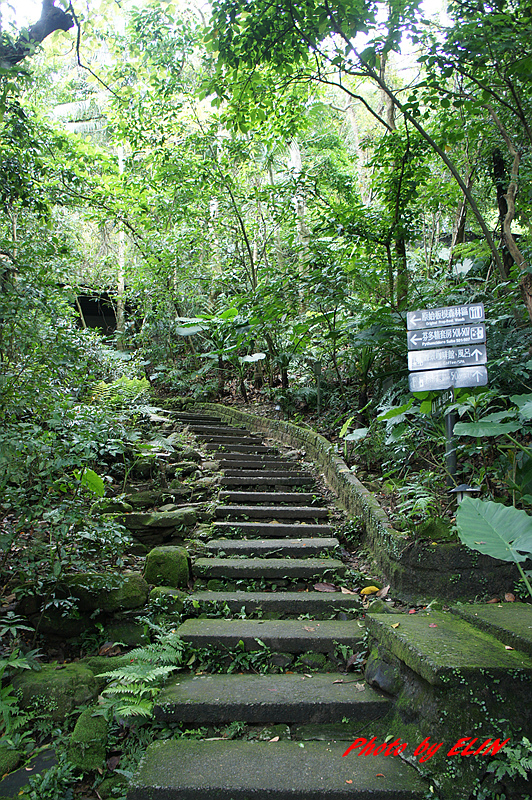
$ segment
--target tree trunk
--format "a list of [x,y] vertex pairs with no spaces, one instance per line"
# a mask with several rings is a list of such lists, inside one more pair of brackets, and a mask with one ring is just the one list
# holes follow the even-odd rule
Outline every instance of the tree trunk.
[[52,33],[57,30],[68,31],[74,26],[74,21],[71,15],[54,6],[54,0],[43,0],[41,16],[37,22],[21,33],[14,44],[6,43],[0,44],[0,69],[9,69],[21,61],[26,57],[34,54],[36,50],[36,45],[40,43]]

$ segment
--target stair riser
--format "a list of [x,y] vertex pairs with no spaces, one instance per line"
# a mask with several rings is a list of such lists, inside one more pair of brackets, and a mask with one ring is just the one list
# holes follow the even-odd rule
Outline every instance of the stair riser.
[[236,487],[253,486],[259,487],[266,486],[272,487],[277,486],[283,487],[290,486],[314,486],[315,480],[309,477],[285,477],[272,475],[271,477],[229,477],[225,476],[221,478],[220,485]]
[[322,520],[328,519],[329,514],[327,509],[302,507],[276,506],[278,507],[256,506],[227,506],[216,507],[215,513],[217,518],[242,519],[247,517],[251,519],[269,519]]
[[[248,579],[257,581],[266,580],[271,582],[286,580],[326,580],[334,575],[344,575],[346,566],[338,562],[342,566],[321,567],[310,564],[306,566],[301,565],[295,566],[286,561],[283,566],[270,566],[270,562],[277,561],[277,559],[261,559],[264,563],[259,566],[239,566],[246,563],[243,559],[238,565],[232,566],[216,565],[208,566],[203,564],[194,566],[194,574],[196,578],[207,580],[215,578],[227,580],[237,580]],[[316,559],[307,559],[311,562]]]
[[207,545],[207,551],[215,555],[222,550],[226,556],[239,555],[266,557],[275,553],[277,557],[285,556],[300,558],[318,557],[320,553],[328,552],[332,553],[340,543],[334,538],[317,539],[307,539],[300,542],[283,539],[277,539],[269,541],[258,541],[254,542],[219,540],[211,540]]
[[324,537],[333,536],[335,528],[330,525],[317,525],[311,524],[307,525],[289,524],[256,523],[248,522],[218,522],[213,524],[213,534],[216,536],[231,536],[235,531],[240,535],[250,536],[249,535],[259,536],[262,538],[281,538],[285,537],[289,538]]
[[361,609],[361,599],[356,595],[343,595],[339,593],[297,592],[269,592],[248,593],[210,592],[195,592],[189,599],[207,603],[216,602],[228,605],[232,613],[239,613],[243,606],[248,614],[257,613],[260,609],[263,613],[272,612],[289,615],[296,617],[302,614],[317,614],[330,616],[341,611]]
[[247,505],[258,504],[270,505],[283,503],[294,506],[307,506],[312,504],[314,508],[320,506],[321,502],[314,504],[314,501],[318,499],[314,494],[308,493],[291,492],[287,493],[257,492],[232,492],[222,491],[219,495],[219,501],[231,504],[243,504]]

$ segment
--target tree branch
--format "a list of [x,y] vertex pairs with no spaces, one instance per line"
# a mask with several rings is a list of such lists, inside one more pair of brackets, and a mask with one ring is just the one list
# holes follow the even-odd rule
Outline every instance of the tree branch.
[[37,45],[41,43],[52,33],[58,30],[67,31],[73,27],[74,21],[71,15],[54,6],[54,0],[43,0],[42,5],[41,17],[37,22],[21,32],[15,43],[5,43],[0,46],[0,68],[9,69],[27,57],[34,55]]

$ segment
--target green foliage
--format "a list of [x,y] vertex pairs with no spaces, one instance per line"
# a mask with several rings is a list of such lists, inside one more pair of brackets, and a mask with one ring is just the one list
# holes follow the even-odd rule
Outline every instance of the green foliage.
[[139,403],[139,401],[147,401],[149,396],[149,383],[146,378],[129,378],[126,376],[122,376],[110,383],[100,381],[93,386],[91,392],[91,401],[99,405],[114,408],[124,408]]

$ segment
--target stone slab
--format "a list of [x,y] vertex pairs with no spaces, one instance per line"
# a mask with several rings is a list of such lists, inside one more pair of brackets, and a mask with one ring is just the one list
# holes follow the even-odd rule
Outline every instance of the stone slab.
[[196,513],[194,508],[185,507],[171,512],[133,512],[120,517],[119,520],[128,530],[137,531],[147,528],[173,528],[181,526],[191,527],[196,524]]
[[286,506],[278,505],[274,506],[234,505],[222,505],[215,508],[215,514],[217,518],[224,518],[229,517],[236,518],[247,517],[251,519],[271,518],[276,519],[295,519],[300,520],[309,519],[316,520],[329,518],[329,512],[327,508],[298,506]]
[[322,500],[311,493],[289,492],[255,492],[251,491],[245,492],[221,491],[218,498],[220,502],[250,504],[262,504],[271,505],[275,503],[280,504],[286,504],[302,506],[311,505],[316,500]]
[[203,424],[191,423],[188,427],[195,433],[217,434],[218,432],[222,435],[228,435],[244,433],[251,436],[252,432],[248,428],[237,426],[230,426],[222,423],[214,425],[208,424],[207,423]]
[[285,723],[290,725],[298,723],[320,723],[339,722],[346,716],[366,721],[381,718],[389,709],[389,700],[379,695],[363,682],[341,683],[338,673],[315,673],[309,677],[300,673],[283,675],[223,674],[196,676],[180,676],[171,680],[158,697],[154,715],[159,719],[214,725],[239,720],[252,724]]
[[532,656],[532,605],[521,603],[505,603],[503,604],[476,604],[456,606],[451,608],[452,613],[461,617],[476,627],[493,635],[504,644],[515,648]]
[[284,477],[301,477],[308,476],[308,473],[303,472],[299,469],[284,469],[280,470],[258,469],[245,470],[231,467],[232,468],[224,469],[224,475],[231,477],[248,477],[252,478],[259,477],[271,477],[275,478]]
[[255,470],[262,469],[270,471],[285,471],[291,468],[296,471],[300,470],[300,465],[295,462],[269,459],[262,459],[258,456],[255,460],[251,459],[249,454],[239,454],[239,457],[231,458],[227,458],[227,454],[224,453],[223,457],[219,463],[220,469],[225,470],[231,469],[246,470]]
[[225,445],[251,445],[255,444],[258,445],[261,443],[261,439],[257,437],[247,436],[245,434],[239,435],[229,433],[225,435],[217,434],[209,434],[198,436],[199,440],[209,443],[213,443]]
[[289,559],[277,558],[197,558],[193,566],[193,573],[196,577],[209,578],[221,578],[237,580],[243,578],[274,580],[288,578],[310,578],[334,572],[339,575],[345,574],[346,566],[343,562],[332,558],[293,558]]
[[309,651],[328,653],[333,653],[337,644],[344,644],[350,647],[356,647],[363,637],[363,630],[356,621],[272,620],[208,619],[188,619],[177,629],[181,638],[197,647],[213,645],[222,650],[235,648],[242,639],[247,652],[261,649],[257,639],[276,652],[303,653]]
[[302,749],[297,742],[286,741],[270,742],[173,740],[155,742],[148,748],[130,785],[127,796],[128,800],[372,800],[423,800],[428,787],[412,768],[397,758],[379,756],[370,758],[342,757],[346,743],[326,742],[306,742]]
[[201,422],[216,424],[222,424],[222,420],[221,417],[213,416],[199,413],[173,412],[173,418],[179,421],[185,421],[185,422],[197,420]]
[[228,556],[234,555],[259,556],[263,557],[270,554],[275,554],[292,557],[307,558],[326,551],[330,552],[339,546],[339,540],[333,537],[323,538],[276,539],[232,540],[225,539],[212,540],[206,545],[206,549],[214,553],[218,553],[222,551]]
[[322,536],[332,536],[336,528],[331,525],[266,523],[254,522],[216,522],[213,526],[213,533],[218,536],[222,536],[230,534],[236,531],[242,536],[257,535],[264,538],[268,537],[280,538],[285,537],[292,538]]
[[331,615],[339,611],[357,609],[361,608],[361,598],[357,595],[345,595],[340,592],[329,592],[325,593],[316,591],[292,592],[288,591],[276,592],[249,592],[241,591],[223,592],[204,591],[191,594],[188,599],[208,603],[216,603],[227,604],[233,613],[238,613],[244,607],[247,613],[253,613],[258,611],[282,613],[297,616],[303,614],[326,614]]
[[264,445],[256,444],[258,445],[240,444],[230,444],[228,443],[224,444],[212,442],[206,442],[204,449],[208,451],[212,451],[223,452],[227,447],[234,451],[247,454],[255,454],[276,455],[276,451],[272,448]]
[[449,613],[433,611],[429,613],[420,612],[414,615],[366,615],[366,623],[371,635],[428,682],[434,685],[453,685],[460,682],[463,676],[475,676],[480,670],[494,678],[505,678],[510,670],[520,670],[532,677],[532,657],[516,650],[506,650],[504,644],[486,632],[476,629],[465,621]]
[[266,477],[262,476],[256,477],[239,477],[223,476],[220,481],[220,485],[225,486],[241,487],[248,486],[278,486],[282,487],[289,486],[310,486],[315,484],[315,479],[311,477],[288,477],[276,476],[272,473],[271,477]]

